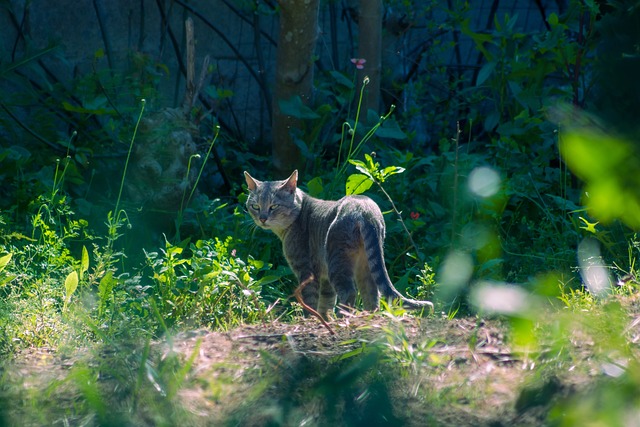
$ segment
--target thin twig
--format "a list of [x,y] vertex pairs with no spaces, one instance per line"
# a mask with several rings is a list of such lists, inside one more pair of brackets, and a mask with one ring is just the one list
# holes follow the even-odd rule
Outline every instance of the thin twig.
[[335,335],[335,333],[328,323],[325,320],[316,310],[309,306],[305,303],[302,297],[302,291],[308,284],[314,280],[313,275],[300,284],[294,291],[294,295],[301,306],[313,315],[316,316],[332,335]]
[[225,43],[238,59],[240,60],[257,83],[261,91],[268,97],[270,92],[268,88],[260,77],[258,73],[251,65],[246,57],[241,54],[235,43],[231,42],[227,35],[209,20],[206,16],[193,6],[182,0],[175,0],[175,3],[179,5],[196,16],[198,18],[209,28],[219,36],[221,40]]
[[114,68],[113,63],[113,59],[110,36],[109,35],[109,29],[105,19],[106,14],[101,0],[93,0],[94,11],[95,10],[105,49],[105,53],[109,67],[111,72]]
[[[258,65],[258,74],[261,78],[260,85],[268,86],[268,80],[266,71],[268,67],[263,53],[263,49],[261,41],[260,20],[260,14],[255,12],[253,24],[254,34],[254,43]],[[268,115],[269,123],[271,123],[273,119],[272,114],[272,100],[269,93],[261,91],[261,96],[267,107],[266,110]],[[262,134],[263,129],[261,129],[259,134]],[[262,119],[261,121],[261,127],[262,125]]]
[[[160,50],[164,50],[164,33],[168,34],[171,44],[173,48],[180,72],[176,77],[176,88],[179,87],[180,74],[186,76],[186,66],[182,57],[183,55],[180,45],[172,28],[169,22],[169,16],[173,7],[173,1],[168,11],[165,10],[161,0],[156,0],[157,5],[162,19],[164,31],[161,38],[161,45]],[[242,139],[242,135],[236,119],[236,125],[234,129],[232,126],[224,121],[222,117],[217,117],[217,120],[221,127],[236,139]],[[211,108],[211,104],[203,97],[198,98],[208,110]],[[214,157],[221,171],[222,171],[221,164],[218,160],[217,153],[214,149]],[[233,110],[230,110],[231,114],[235,116]],[[229,188],[228,180],[225,180],[226,184]],[[177,88],[176,90],[176,101],[177,99]]]
[[[228,0],[222,0],[222,2],[243,21],[249,24],[249,25],[253,25],[254,23],[251,19],[247,18],[246,14],[237,8],[233,6],[232,2]],[[270,45],[276,46],[277,44],[276,40],[266,31],[262,30],[259,26],[257,29],[264,38],[269,41]],[[255,15],[262,13],[258,11],[256,11],[252,14]]]
[[65,148],[55,143],[48,140],[32,129],[26,124],[17,117],[4,103],[0,102],[0,107],[21,127],[35,138],[57,151],[60,152],[64,152]]

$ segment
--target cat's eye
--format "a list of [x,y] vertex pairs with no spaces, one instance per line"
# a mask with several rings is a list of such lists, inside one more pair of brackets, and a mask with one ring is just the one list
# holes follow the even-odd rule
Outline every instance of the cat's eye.
[[260,210],[260,206],[257,204],[252,204],[250,205],[251,209],[258,211]]
[[271,211],[276,210],[279,206],[278,204],[274,204],[270,206],[269,210]]

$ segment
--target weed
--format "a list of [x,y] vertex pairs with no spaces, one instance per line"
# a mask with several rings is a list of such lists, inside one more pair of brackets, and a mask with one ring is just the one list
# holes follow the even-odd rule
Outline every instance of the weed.
[[[212,241],[197,241],[194,245],[184,241],[179,245],[172,245],[168,242],[160,254],[153,252],[145,252],[148,267],[151,271],[155,291],[153,295],[160,316],[168,327],[193,324],[205,324],[215,328],[226,329],[247,321],[266,320],[268,315],[263,301],[260,297],[261,287],[260,282],[253,279],[253,275],[265,268],[265,263],[249,258],[246,262],[234,256],[233,241],[229,236],[224,242],[216,238]],[[186,250],[190,255],[183,256]]]
[[[411,378],[411,396],[429,403],[426,409],[463,407],[468,413],[478,411],[474,378],[461,376],[437,389],[437,381],[458,367],[476,364],[483,350],[491,360],[483,374],[489,384],[504,366],[517,363],[543,385],[531,389],[560,401],[531,399],[555,426],[591,423],[622,425],[637,415],[638,364],[636,307],[638,237],[623,224],[637,228],[637,158],[633,138],[614,135],[587,115],[554,104],[590,105],[597,23],[603,17],[596,3],[571,1],[565,15],[546,15],[546,30],[531,35],[520,31],[517,16],[496,16],[490,29],[472,30],[469,5],[440,11],[447,17],[441,26],[429,21],[424,45],[407,56],[412,71],[395,81],[384,114],[361,110],[368,79],[358,89],[348,74],[334,68],[319,76],[316,106],[307,106],[297,97],[281,104],[282,111],[304,121],[292,132],[309,165],[308,191],[314,196],[330,198],[366,192],[390,210],[385,254],[398,289],[421,299],[440,299],[446,319],[427,319],[453,323],[465,314],[475,314],[448,336],[417,336],[408,328],[404,309],[383,302],[381,313],[366,319],[369,326],[351,331],[342,353],[328,357],[320,350],[283,356],[264,351],[248,371],[263,378],[228,423],[247,421],[308,424],[404,422],[392,404],[395,381]],[[200,340],[183,359],[173,349],[158,352],[155,341],[162,337],[171,343],[176,332],[200,328],[227,330],[243,324],[288,321],[301,313],[289,305],[291,284],[280,249],[248,231],[242,207],[234,203],[241,186],[225,172],[266,159],[244,143],[218,145],[222,128],[224,140],[246,141],[223,121],[206,144],[194,185],[177,191],[175,236],[144,250],[143,267],[136,265],[133,252],[120,244],[132,225],[122,191],[133,175],[132,154],[143,115],[157,98],[160,77],[169,70],[145,54],[131,53],[131,69],[122,74],[97,66],[110,52],[96,51],[92,72],[64,86],[39,65],[39,60],[56,49],[52,46],[9,62],[0,73],[16,86],[3,92],[0,159],[0,354],[52,348],[72,362],[47,386],[31,392],[10,378],[12,365],[0,365],[0,423],[12,421],[6,413],[27,412],[23,424],[189,424],[193,417],[180,401],[202,349]],[[444,50],[456,57],[463,36],[476,45],[478,57],[475,67],[443,67],[431,53]],[[499,340],[486,331],[484,316],[504,318],[511,353],[492,353]],[[114,164],[113,156],[126,158],[119,184],[101,186],[96,181],[110,181],[94,164]],[[607,292],[592,292],[584,273],[584,259],[599,264]],[[391,2],[413,20],[417,10],[431,13],[439,2]],[[105,232],[99,232],[90,213],[97,199],[109,200]],[[218,110],[223,101],[232,110],[233,91],[212,86],[206,91]],[[585,254],[576,265],[576,249],[586,237],[603,250]],[[439,374],[428,396],[417,393],[426,372]],[[446,267],[464,275],[454,290],[442,278]],[[226,186],[196,193],[196,185],[220,178]],[[477,304],[467,302],[488,284],[496,291]],[[373,339],[364,333],[374,329],[379,315],[391,321]],[[226,153],[211,173],[208,160],[219,146]],[[217,400],[224,397],[220,383],[205,382]],[[197,158],[193,154],[180,178],[192,176]],[[467,333],[450,354],[444,354],[460,331]],[[137,115],[127,107],[133,99],[144,99]],[[564,163],[587,183],[584,193]],[[565,387],[555,383],[575,374],[579,379]],[[530,397],[523,391],[519,409],[526,410]],[[617,55],[632,64],[634,49]],[[119,141],[130,138],[127,152],[119,152]],[[582,392],[579,384],[595,378],[589,391]],[[443,33],[453,34],[454,42],[441,44]],[[69,137],[58,134],[65,127],[76,129]],[[621,9],[602,20],[609,26]],[[40,74],[49,76],[42,87],[35,80]],[[225,371],[230,385],[239,378]],[[205,117],[196,110],[189,117]]]
[[[195,181],[192,186],[191,191],[185,202],[185,198],[188,187],[184,187],[180,208],[177,214],[177,217],[175,222],[176,236],[176,240],[180,242],[180,229],[183,223],[184,210],[189,206],[203,173],[205,166],[220,132],[220,127],[218,124],[215,128],[215,132],[204,158]],[[190,157],[185,177],[185,181],[187,181],[190,175],[191,165],[191,160],[195,157],[200,157],[199,154],[195,154]]]

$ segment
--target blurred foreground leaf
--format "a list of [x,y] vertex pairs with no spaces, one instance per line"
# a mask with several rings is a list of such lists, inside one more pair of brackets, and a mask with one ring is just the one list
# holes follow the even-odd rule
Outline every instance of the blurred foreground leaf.
[[627,225],[636,230],[640,229],[640,160],[634,150],[631,142],[623,138],[612,135],[595,126],[587,126],[576,128],[570,128],[562,132],[560,140],[560,150],[564,160],[572,171],[585,182],[585,192],[583,202],[592,215],[604,223],[609,223],[616,219],[620,219]]

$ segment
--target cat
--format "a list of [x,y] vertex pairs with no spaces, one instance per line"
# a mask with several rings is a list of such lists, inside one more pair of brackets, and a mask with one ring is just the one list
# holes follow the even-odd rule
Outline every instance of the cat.
[[284,255],[299,283],[307,283],[302,292],[303,301],[327,320],[334,309],[337,300],[346,307],[354,307],[358,289],[365,311],[376,311],[379,307],[380,293],[389,300],[400,298],[405,306],[414,308],[433,307],[431,302],[408,299],[398,292],[392,284],[384,263],[383,246],[385,231],[384,218],[378,205],[368,197],[360,195],[346,196],[337,201],[322,200],[310,196],[297,187],[298,172],[296,169],[288,179],[280,181],[258,181],[245,171],[244,173],[249,194],[246,204],[247,210],[257,226],[275,233],[282,243]]

